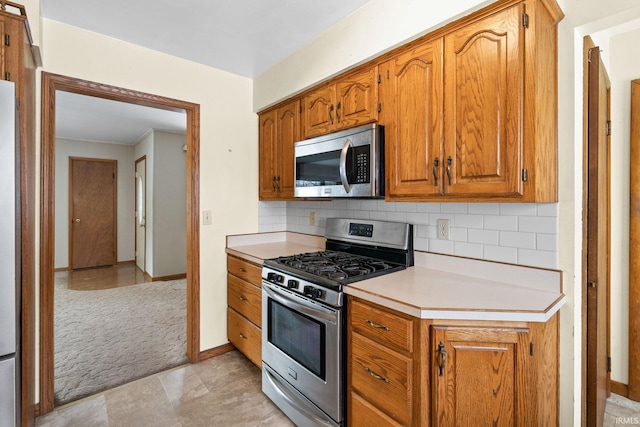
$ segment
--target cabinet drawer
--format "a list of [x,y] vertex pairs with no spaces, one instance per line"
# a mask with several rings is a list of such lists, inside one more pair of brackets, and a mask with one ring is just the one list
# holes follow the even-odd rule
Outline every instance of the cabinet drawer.
[[377,342],[411,352],[413,348],[413,321],[408,318],[401,317],[393,313],[388,312],[355,299],[350,299],[351,321],[351,325],[352,330],[370,338]]
[[259,327],[261,327],[261,308],[262,300],[261,289],[231,274],[227,274],[228,292],[228,306],[232,308]]
[[380,426],[401,427],[401,424],[399,424],[389,417],[356,393],[352,392],[349,397],[350,403],[348,414],[350,427],[363,427]]
[[350,368],[349,374],[351,378],[352,389],[391,417],[400,424],[409,425],[411,420],[412,402],[412,360],[404,356],[374,342],[367,338],[354,333],[352,337]]
[[232,256],[227,256],[227,268],[228,272],[249,282],[261,288],[261,267],[249,262]]
[[233,345],[257,366],[261,368],[261,330],[245,318],[232,309],[228,307],[228,339]]

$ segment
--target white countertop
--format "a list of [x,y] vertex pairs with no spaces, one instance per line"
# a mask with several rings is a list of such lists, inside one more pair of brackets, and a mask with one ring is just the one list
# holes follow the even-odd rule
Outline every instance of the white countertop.
[[346,293],[422,319],[444,319],[545,322],[553,316],[566,301],[561,290],[561,271],[519,266],[420,252],[416,252],[415,266],[402,271],[365,280],[345,286]]
[[[545,322],[551,318],[566,301],[562,290],[562,275],[560,271],[415,251],[415,265],[405,270],[353,283],[344,287],[345,293],[419,318],[428,319],[511,321]],[[323,250],[326,242],[323,237],[287,232],[275,232],[228,236],[226,252],[258,264],[265,259]]]
[[324,237],[288,232],[274,232],[272,233],[265,233],[227,236],[227,244],[226,253],[251,261],[258,264],[262,264],[263,260],[283,256],[288,256],[302,253],[313,252],[324,250],[326,241]]

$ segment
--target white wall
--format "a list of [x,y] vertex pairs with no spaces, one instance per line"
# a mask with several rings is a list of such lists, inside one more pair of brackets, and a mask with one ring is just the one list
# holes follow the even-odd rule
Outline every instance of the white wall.
[[68,232],[69,218],[69,157],[79,157],[117,160],[117,262],[134,260],[134,247],[135,243],[133,237],[134,211],[134,173],[131,166],[133,162],[133,147],[120,144],[87,142],[63,139],[56,139],[55,162],[56,173],[55,180],[55,268],[67,268],[69,264],[68,250],[69,246]]
[[[212,211],[213,225],[200,227],[200,301],[201,349],[205,350],[227,343],[226,324],[226,257],[225,253],[226,235],[256,232],[258,219],[257,197],[258,167],[257,117],[252,111],[252,98],[253,82],[249,79],[147,49],[43,18],[42,29],[44,71],[131,89],[200,104],[200,208]],[[29,10],[30,19],[37,20],[33,12]]]
[[186,154],[182,147],[186,142],[186,135],[153,130],[153,136],[154,156],[152,164],[147,163],[147,168],[153,168],[153,193],[148,195],[153,206],[153,244],[153,260],[150,273],[154,278],[181,274],[186,273]]

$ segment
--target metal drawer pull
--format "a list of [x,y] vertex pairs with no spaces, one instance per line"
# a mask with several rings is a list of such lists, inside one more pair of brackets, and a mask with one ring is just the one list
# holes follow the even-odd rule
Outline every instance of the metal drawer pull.
[[246,339],[249,338],[241,333],[239,333],[239,335],[242,339]]
[[386,326],[377,324],[372,321],[367,319],[366,322],[367,323],[371,326],[375,328],[382,329],[386,331],[387,331],[390,329]]
[[239,268],[240,272],[244,273],[248,272],[247,271],[245,268],[241,267]]
[[386,378],[377,374],[367,367],[365,367],[365,369],[373,378],[384,381],[384,382],[389,383],[389,380]]
[[240,297],[239,295],[239,299],[242,301],[247,301],[249,300],[245,297],[241,295]]

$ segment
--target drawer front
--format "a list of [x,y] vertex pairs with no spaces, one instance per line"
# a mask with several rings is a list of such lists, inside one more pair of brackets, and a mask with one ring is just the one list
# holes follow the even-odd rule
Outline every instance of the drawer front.
[[228,308],[228,338],[231,343],[250,360],[256,365],[261,368],[261,330],[239,314],[234,309]]
[[249,283],[242,280],[231,274],[227,274],[228,288],[228,305],[259,327],[261,327],[262,294],[261,289]]
[[401,317],[395,314],[367,304],[359,300],[350,298],[351,322],[350,326],[352,330],[370,338],[377,342],[404,350],[410,352],[413,350],[413,320]]
[[356,393],[351,392],[349,396],[349,408],[348,412],[349,424],[350,427],[365,427],[378,426],[401,427],[401,424],[399,424],[382,412],[377,408]]
[[350,368],[349,373],[351,380],[352,390],[356,392],[391,417],[397,422],[404,425],[410,425],[412,410],[412,360],[383,346],[367,338],[354,333],[352,335]]
[[249,262],[232,256],[227,256],[227,268],[228,272],[261,288],[261,267]]

